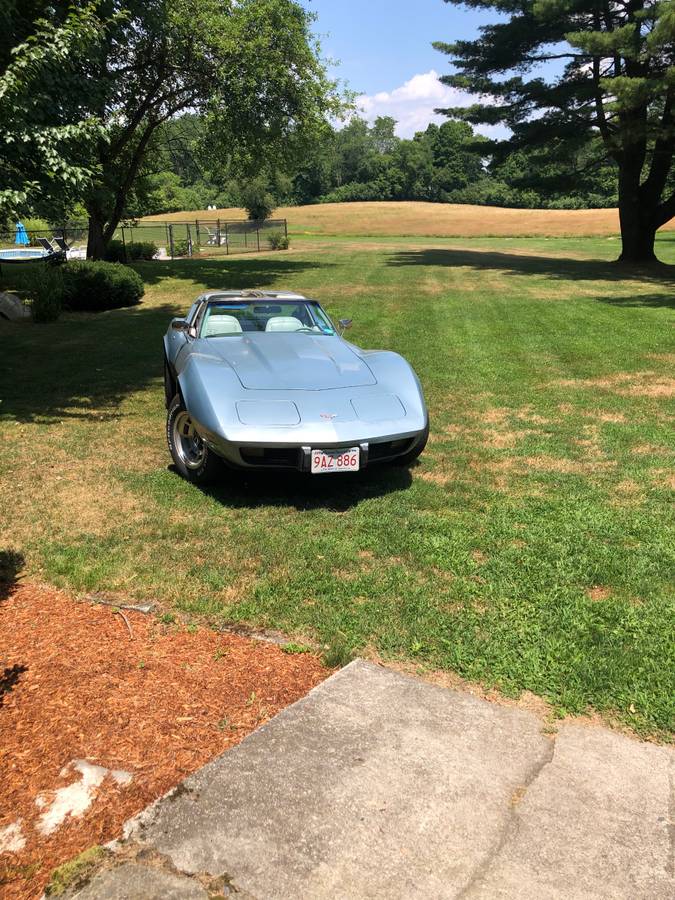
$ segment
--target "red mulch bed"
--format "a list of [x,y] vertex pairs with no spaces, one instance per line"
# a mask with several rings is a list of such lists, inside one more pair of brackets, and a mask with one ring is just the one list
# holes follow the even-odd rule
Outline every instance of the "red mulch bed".
[[[122,617],[109,607],[77,601],[53,589],[23,584],[0,601],[0,830],[19,820],[26,844],[19,852],[0,854],[0,896],[7,900],[39,897],[54,867],[90,846],[118,837],[123,822],[212,758],[242,740],[253,729],[302,696],[330,674],[313,655],[286,655],[274,644],[200,628],[192,633],[181,625],[164,625],[151,615],[125,611],[133,633],[132,639]],[[60,777],[61,770],[78,758],[112,769],[123,769],[133,774],[133,781],[124,787],[107,775],[90,807],[79,817],[70,816],[47,838],[34,828],[42,811],[35,803],[37,795],[75,782],[76,774]]]

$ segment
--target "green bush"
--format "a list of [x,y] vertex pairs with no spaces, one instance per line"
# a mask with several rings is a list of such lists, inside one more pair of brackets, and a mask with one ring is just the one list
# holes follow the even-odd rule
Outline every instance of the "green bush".
[[190,255],[190,245],[189,240],[173,240],[173,255],[176,257],[182,257]]
[[267,237],[269,245],[272,250],[285,250],[289,248],[290,244],[288,236],[282,232],[275,232]]
[[71,261],[62,266],[64,287],[63,306],[74,311],[101,311],[136,305],[141,299],[144,293],[143,281],[136,271],[118,263],[87,261]]
[[139,260],[152,260],[156,255],[158,251],[158,247],[154,242],[148,241],[132,241],[125,244],[122,240],[112,240],[109,244],[106,253],[106,260],[110,262],[125,262]]
[[52,295],[41,293],[34,297],[31,306],[31,310],[33,321],[37,323],[49,323],[57,320],[62,312],[62,299],[61,295]]
[[268,219],[271,215],[275,208],[275,200],[269,190],[267,182],[262,176],[250,180],[241,185],[239,192],[239,203],[246,211],[250,220],[260,221]]
[[64,286],[60,268],[40,263],[35,263],[22,268],[17,266],[17,271],[13,278],[13,287],[26,299],[30,301],[31,312],[34,323],[44,323],[56,321],[62,312]]

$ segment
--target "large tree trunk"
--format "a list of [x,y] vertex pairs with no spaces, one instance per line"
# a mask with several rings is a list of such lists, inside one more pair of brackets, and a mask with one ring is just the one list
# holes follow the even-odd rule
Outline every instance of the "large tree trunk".
[[100,260],[104,259],[106,253],[107,245],[104,235],[104,230],[105,224],[102,216],[99,211],[89,209],[88,237],[87,248],[87,259]]
[[640,187],[640,168],[621,172],[619,178],[619,210],[622,246],[619,262],[632,263],[647,263],[656,261],[654,246],[657,227],[656,218],[656,209],[653,203],[645,196],[646,192]]
[[620,209],[622,250],[618,262],[633,263],[644,263],[653,262],[657,260],[654,250],[656,228],[651,219],[644,217],[634,210],[625,211],[621,206]]

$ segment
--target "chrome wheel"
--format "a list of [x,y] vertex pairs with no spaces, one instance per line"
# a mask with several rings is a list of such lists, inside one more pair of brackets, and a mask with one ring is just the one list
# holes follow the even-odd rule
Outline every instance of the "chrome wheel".
[[207,448],[195,429],[191,419],[187,412],[183,410],[176,415],[173,424],[173,443],[182,463],[189,469],[199,469],[204,463],[207,452]]

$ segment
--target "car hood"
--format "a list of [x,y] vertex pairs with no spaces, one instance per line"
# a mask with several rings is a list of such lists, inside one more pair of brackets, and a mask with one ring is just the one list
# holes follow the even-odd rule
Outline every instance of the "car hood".
[[372,385],[377,383],[372,371],[347,343],[337,336],[315,335],[303,333],[248,333],[240,336],[214,337],[203,340],[203,350],[210,356],[215,356],[232,368],[245,388],[261,390],[321,390]]

